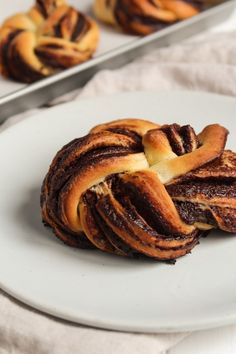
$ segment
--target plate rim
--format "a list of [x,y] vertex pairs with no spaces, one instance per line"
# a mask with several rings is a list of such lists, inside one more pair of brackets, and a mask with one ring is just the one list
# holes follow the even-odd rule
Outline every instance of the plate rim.
[[[228,313],[221,317],[214,316],[209,320],[198,320],[197,324],[189,322],[178,324],[174,323],[173,326],[148,325],[145,322],[145,327],[131,325],[117,324],[117,319],[114,324],[114,318],[109,324],[106,318],[106,321],[89,318],[91,319],[76,316],[74,317],[57,309],[54,310],[49,308],[44,304],[39,304],[31,299],[28,299],[15,293],[14,289],[4,285],[0,278],[0,288],[7,294],[18,301],[32,308],[61,320],[65,320],[71,322],[97,328],[107,329],[125,332],[148,333],[174,333],[178,331],[184,332],[189,331],[195,331],[205,329],[215,328],[236,323],[236,308],[234,314],[230,314]],[[191,96],[205,96],[214,100],[215,99],[228,100],[232,102],[236,105],[236,100],[234,97],[225,95],[197,91],[175,90],[162,92],[154,90],[149,91],[135,91],[115,94],[107,96],[89,97],[58,105],[50,108],[42,112],[38,112],[30,116],[25,119],[5,128],[1,133],[1,135],[11,134],[12,130],[17,129],[18,125],[29,124],[28,121],[33,121],[39,118],[42,119],[47,119],[46,116],[49,115],[58,110],[65,109],[69,105],[75,107],[83,102],[88,102],[92,100],[101,101],[99,100],[119,99],[124,96],[145,95],[159,95],[168,96],[172,95]]]

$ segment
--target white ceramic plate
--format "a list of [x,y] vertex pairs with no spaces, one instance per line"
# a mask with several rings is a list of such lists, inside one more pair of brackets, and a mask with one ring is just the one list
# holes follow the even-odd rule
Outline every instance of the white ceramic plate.
[[207,124],[217,122],[229,127],[230,133],[227,147],[236,150],[235,138],[236,128],[236,100],[232,98],[201,93],[171,92],[169,93],[134,93],[82,101],[61,106],[43,112],[7,130],[0,135],[0,226],[0,285],[5,291],[27,304],[53,315],[76,322],[94,326],[128,331],[161,332],[203,329],[236,322],[236,235],[232,235],[214,232],[193,250],[192,254],[178,260],[175,266],[150,260],[131,260],[108,255],[95,251],[76,250],[63,245],[41,223],[39,203],[40,187],[51,160],[58,149],[73,138],[83,135],[95,124],[121,117],[141,117],[161,123],[177,122],[181,124],[190,123],[198,131]]

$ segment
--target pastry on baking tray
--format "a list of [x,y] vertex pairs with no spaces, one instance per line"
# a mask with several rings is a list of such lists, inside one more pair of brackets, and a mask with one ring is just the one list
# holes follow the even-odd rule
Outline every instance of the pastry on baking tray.
[[97,18],[109,24],[117,26],[127,33],[142,35],[146,35],[156,31],[176,22],[193,16],[199,13],[204,8],[206,1],[209,2],[209,0],[132,0],[95,0],[94,5],[94,11]]
[[160,126],[154,123],[138,119],[124,119],[97,126],[86,136],[73,140],[62,148],[56,155],[43,182],[41,196],[41,206],[43,222],[52,228],[56,236],[68,245],[81,248],[97,248],[105,252],[126,256],[145,255],[159,260],[172,261],[190,252],[199,241],[200,237],[215,228],[230,232],[236,232],[236,153],[224,149],[228,133],[225,128],[217,124],[206,126],[198,136],[190,125],[180,126],[176,124]]
[[21,82],[30,83],[55,73],[63,69],[68,68],[83,62],[91,58],[97,47],[99,36],[99,30],[97,24],[90,18],[67,4],[66,0],[36,0],[35,6],[27,13],[19,13],[7,19],[0,28],[0,71],[2,75]]

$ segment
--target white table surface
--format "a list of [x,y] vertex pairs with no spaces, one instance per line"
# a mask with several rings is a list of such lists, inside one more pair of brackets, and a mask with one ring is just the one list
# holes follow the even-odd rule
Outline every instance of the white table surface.
[[[204,331],[195,332],[191,334],[179,344],[167,352],[162,354],[236,354],[236,325],[221,328]],[[211,30],[211,32],[217,32],[236,31],[236,9],[232,14],[230,18],[225,22]]]

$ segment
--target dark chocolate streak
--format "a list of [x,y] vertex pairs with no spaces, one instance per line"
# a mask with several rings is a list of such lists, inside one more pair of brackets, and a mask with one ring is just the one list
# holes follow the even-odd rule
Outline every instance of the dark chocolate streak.
[[194,204],[190,202],[186,202],[174,201],[175,205],[183,221],[191,225],[195,223],[196,221],[201,223],[205,223],[214,226],[212,227],[217,227],[217,223],[216,223],[215,219],[210,211],[211,210],[202,210],[199,204]]
[[138,151],[143,152],[142,137],[137,133],[128,129],[116,128],[109,128],[108,131],[119,134],[127,136],[132,138],[137,145],[137,150],[140,150]]
[[63,46],[58,44],[45,44],[41,47],[43,48],[54,49],[63,49]]
[[117,156],[122,156],[127,155],[126,151],[122,153],[118,151],[114,156],[110,149],[110,154],[106,150],[103,155],[102,152],[93,151],[83,157],[78,159],[70,164],[65,171],[61,170],[59,175],[55,174],[52,178],[52,182],[53,187],[49,194],[47,204],[48,202],[48,207],[51,212],[53,211],[53,215],[57,218],[57,222],[60,222],[61,216],[62,211],[60,209],[58,205],[58,197],[64,193],[70,185],[70,181],[73,181],[75,177],[79,175],[85,168],[101,161],[108,160],[112,157]]
[[179,133],[180,129],[180,126],[176,124],[172,124],[174,125],[170,125],[162,127],[161,129],[166,135],[168,139],[172,149],[174,153],[175,153],[179,156],[184,154],[184,148],[182,139]]
[[220,218],[221,222],[221,225],[222,229],[223,229],[230,232],[236,232],[236,209],[230,208],[221,208],[216,206],[212,206],[211,208],[212,212],[216,218]]
[[109,8],[111,6],[112,0],[106,0],[105,5],[105,6]]
[[219,181],[219,180],[215,181],[209,179],[208,181],[204,180],[203,182],[197,181],[181,184],[167,186],[167,190],[173,199],[174,198],[179,196],[189,198],[194,198],[199,195],[211,199],[216,197],[219,198],[231,198],[236,199],[236,182],[227,181],[227,179]]
[[[184,246],[170,248],[155,246],[153,243],[145,242],[138,237],[129,227],[128,223],[125,221],[127,220],[126,215],[125,215],[121,217],[117,217],[116,212],[113,208],[111,203],[110,202],[108,194],[107,196],[103,196],[98,202],[97,205],[98,211],[101,211],[100,215],[104,214],[115,226],[128,232],[130,237],[137,241],[145,246],[148,246],[157,249],[161,251],[170,250],[180,250],[178,249],[187,250],[192,244],[196,244],[198,241],[198,237],[196,236],[200,234],[197,230],[193,235],[190,235],[194,237],[194,238],[192,242],[188,243]],[[159,237],[159,233],[156,233],[156,236]]]
[[[112,248],[113,248],[108,239],[107,234],[104,230],[105,226],[96,209],[96,204],[98,199],[96,194],[92,191],[88,190],[83,196],[83,201],[87,208],[90,214],[90,216],[93,220],[93,223],[96,224],[97,235],[96,238],[100,242],[105,241]],[[91,220],[89,223],[90,224]]]
[[48,13],[45,0],[37,0],[37,6],[43,17],[46,18],[48,17]]
[[36,0],[36,6],[40,12],[42,16],[46,19],[48,17],[49,17],[53,10],[54,10],[58,7],[57,5],[57,1],[53,0]]
[[78,139],[73,140],[62,148],[57,155],[56,161],[53,167],[50,168],[50,172],[48,178],[48,183],[50,186],[52,182],[52,178],[60,179],[60,174],[64,175],[64,169],[68,170],[69,169],[74,167],[79,166],[80,162],[84,162],[83,158],[87,156],[87,158],[91,152],[93,158],[96,155],[103,155],[110,154],[114,152],[115,156],[120,153],[136,153],[141,152],[140,147],[135,141],[127,148],[120,146],[121,147],[116,146],[104,147],[94,149],[84,154],[82,152],[77,159],[70,162],[69,165],[66,162],[70,156],[72,154],[83,146],[86,142],[89,136],[85,136],[85,137]]
[[182,219],[188,224],[193,224],[196,222],[205,223],[210,225],[214,227],[218,227],[220,222],[220,228],[225,231],[230,232],[236,232],[236,209],[232,208],[225,207],[211,206],[207,209],[202,210],[201,204],[196,203],[175,201],[176,207]]
[[84,35],[88,32],[90,28],[90,24],[89,23],[86,19],[84,15],[80,13],[78,16],[76,24],[74,28],[74,30],[71,37],[71,40],[75,42],[79,40],[80,39],[82,35]]
[[180,128],[180,131],[179,131],[183,141],[183,145],[185,153],[189,153],[191,152],[200,146],[200,143],[196,134],[195,133],[194,129],[189,125],[185,125]]
[[62,26],[63,22],[66,17],[66,13],[65,15],[61,17],[59,21],[54,27],[54,31],[55,37],[62,38],[63,38],[62,31]]
[[12,42],[17,36],[19,34],[23,31],[21,30],[17,30],[15,31],[10,33],[7,39],[3,45],[1,49],[2,59],[2,63],[4,67],[11,76],[10,68],[8,64],[8,53],[10,46]]
[[[37,48],[35,49],[35,53],[44,64],[45,65],[52,67],[50,68],[59,69],[63,69],[64,67],[62,64],[58,63],[56,59],[55,58],[55,54],[53,57],[52,53],[43,50],[49,46],[42,46],[44,47]],[[54,47],[54,49],[58,49],[59,50],[64,48],[62,47],[57,46],[57,48]]]
[[138,212],[151,227],[167,237],[170,235],[181,236],[181,235],[176,234],[175,230],[172,229],[168,222],[163,215],[161,215],[151,203],[149,197],[144,194],[141,188],[135,187],[130,183],[124,183],[122,187],[121,187],[129,197],[133,205],[134,205]]
[[[167,241],[174,240],[185,240],[195,235],[195,233],[188,235],[176,235],[170,234],[172,235],[162,234],[160,232],[160,228],[159,224],[156,228],[151,227],[150,222],[148,225],[147,221],[142,214],[143,209],[142,207],[138,208],[134,205],[130,199],[130,197],[127,197],[125,192],[124,190],[119,193],[115,192],[115,196],[116,198],[125,209],[131,220],[139,227],[150,235],[150,236]],[[164,246],[163,249],[167,249]]]
[[188,125],[180,127],[180,126],[176,124],[171,124],[173,125],[167,125],[162,127],[161,129],[166,135],[172,148],[173,152],[179,156],[192,152],[194,150],[200,146],[199,142],[197,137],[193,129]]
[[[82,13],[77,13],[77,20],[73,30],[71,34],[71,41],[75,42],[79,40],[80,39],[82,35],[84,35],[88,32],[90,28],[90,24]],[[59,38],[63,38],[63,36],[62,29],[65,18],[69,16],[69,9],[68,11],[60,20],[54,27],[54,32],[55,36]]]
[[[120,252],[124,255],[130,256],[130,257],[134,256],[137,252],[131,248],[121,239],[116,235],[113,231],[100,216],[96,208],[96,205],[98,201],[98,196],[93,192],[89,191],[85,193],[84,197],[84,201],[86,204],[87,208],[89,208],[94,218],[97,228],[100,232],[118,252]],[[93,197],[92,199],[92,195],[93,193]]]
[[9,61],[9,71],[11,75],[14,79],[22,81],[26,83],[29,83],[40,80],[40,79],[45,78],[43,74],[35,70],[29,65],[23,61],[21,57],[20,57],[16,46],[14,45],[13,44],[11,51],[11,55],[12,55]]
[[205,7],[205,0],[182,0],[185,2],[191,5],[197,9],[197,10],[202,11]]

